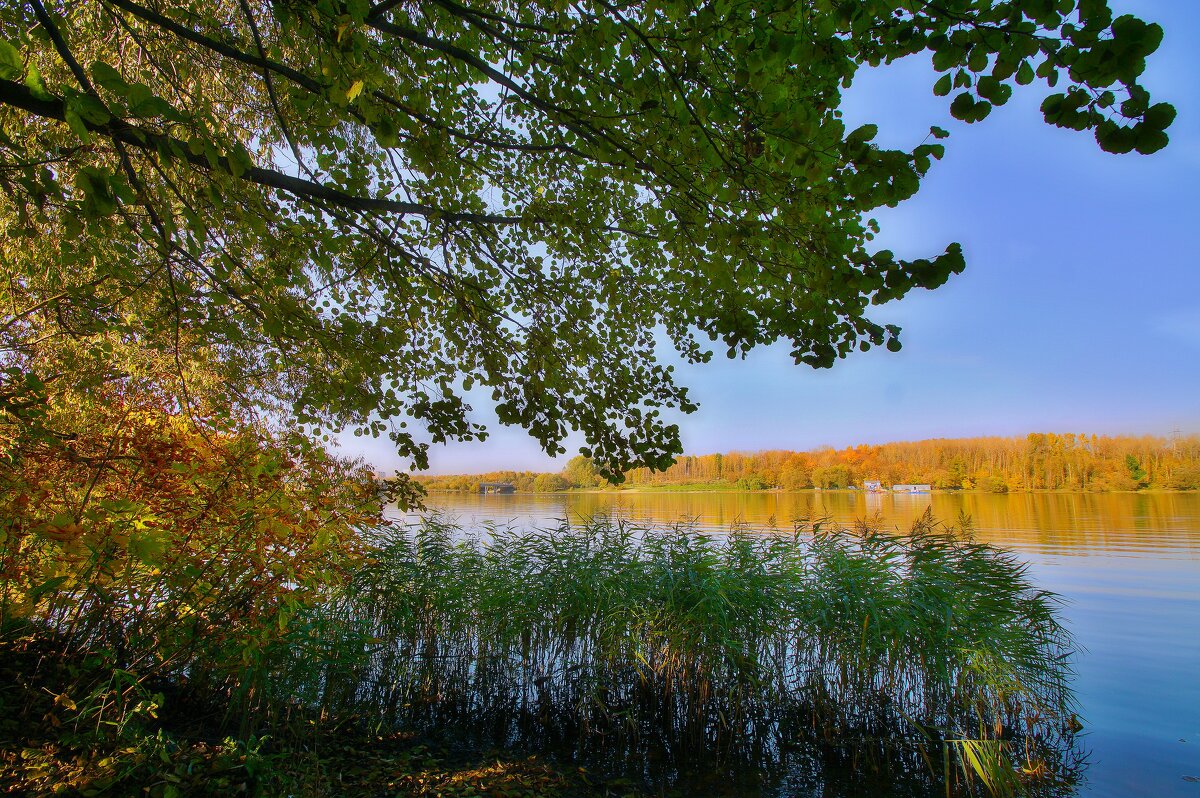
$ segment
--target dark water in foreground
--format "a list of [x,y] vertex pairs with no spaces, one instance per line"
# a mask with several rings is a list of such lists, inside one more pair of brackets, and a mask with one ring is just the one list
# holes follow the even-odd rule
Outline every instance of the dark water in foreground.
[[1092,753],[1080,796],[1174,796],[1200,798],[1200,494],[1029,495],[943,494],[916,496],[869,495],[851,492],[795,493],[649,493],[493,496],[442,494],[430,496],[427,505],[458,518],[466,527],[492,522],[542,526],[607,514],[647,524],[693,523],[700,529],[723,531],[740,524],[752,529],[789,529],[798,518],[827,517],[844,524],[878,515],[886,525],[905,528],[929,507],[938,519],[954,521],[962,512],[970,516],[980,538],[1014,551],[1029,563],[1035,582],[1067,599],[1064,616],[1082,649],[1076,660],[1076,688],[1086,729],[1082,744]]

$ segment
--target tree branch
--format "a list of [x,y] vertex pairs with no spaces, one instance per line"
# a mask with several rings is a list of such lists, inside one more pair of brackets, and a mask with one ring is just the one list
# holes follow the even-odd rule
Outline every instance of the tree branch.
[[[423,204],[349,194],[326,184],[287,175],[278,171],[252,166],[243,171],[234,167],[227,156],[219,156],[213,165],[206,155],[192,153],[185,142],[168,135],[154,132],[115,118],[101,124],[83,122],[89,130],[117,142],[182,160],[207,171],[220,170],[252,183],[286,192],[295,196],[318,200],[356,212],[387,212],[422,216],[440,220],[492,224],[516,224],[523,221],[521,217],[481,213],[445,211]],[[62,99],[40,100],[23,84],[0,79],[0,103],[21,109],[43,118],[66,122],[66,108]]]
[[287,66],[260,56],[256,56],[207,36],[129,0],[105,0],[110,4],[126,11],[141,19],[205,48],[245,64],[274,72],[290,80],[313,93],[324,96],[325,87],[305,74]]

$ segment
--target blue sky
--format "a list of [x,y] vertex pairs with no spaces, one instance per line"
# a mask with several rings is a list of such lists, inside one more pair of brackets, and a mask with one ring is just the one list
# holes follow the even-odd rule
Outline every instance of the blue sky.
[[[946,158],[935,166],[916,198],[877,215],[883,229],[877,243],[909,257],[936,254],[951,240],[963,243],[968,269],[936,292],[918,292],[878,310],[873,318],[903,326],[901,353],[872,350],[820,371],[792,364],[783,345],[760,349],[745,360],[724,360],[676,369],[701,409],[679,420],[688,453],[776,448],[802,449],[938,437],[1019,435],[1034,431],[1158,434],[1200,432],[1200,104],[1200,3],[1195,0],[1110,0],[1116,13],[1131,13],[1164,26],[1165,38],[1142,80],[1156,100],[1170,100],[1178,110],[1169,148],[1151,156],[1102,153],[1089,134],[1048,127],[1040,117],[1041,90],[1021,91],[982,123],[969,126],[950,120],[945,99],[933,97],[929,58],[923,55],[859,75],[843,106],[849,128],[868,121],[879,124],[881,145],[912,148],[934,123],[950,129]],[[502,468],[557,470],[567,458],[550,459],[522,430],[498,427],[486,407],[477,405],[477,418],[492,427],[488,442],[435,447],[430,454],[434,473],[478,472]],[[362,455],[382,469],[402,467],[385,442],[349,439],[343,452]],[[571,440],[568,458],[582,441]]]

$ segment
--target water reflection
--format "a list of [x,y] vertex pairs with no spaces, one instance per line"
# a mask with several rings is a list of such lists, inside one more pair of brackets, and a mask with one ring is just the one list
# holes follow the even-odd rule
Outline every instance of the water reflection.
[[472,494],[432,494],[426,504],[469,521],[513,521],[545,525],[563,519],[574,522],[595,517],[616,517],[647,524],[694,523],[705,530],[726,530],[736,525],[765,529],[790,528],[796,520],[825,517],[844,524],[880,515],[891,528],[906,529],[929,508],[937,518],[955,522],[963,514],[969,517],[981,538],[1017,550],[1074,555],[1095,551],[1162,554],[1165,546],[1179,555],[1200,558],[1200,493],[1118,494],[985,494],[981,493],[875,494],[862,491],[808,491],[804,492],[725,493],[705,492],[542,494],[479,496]]
[[940,493],[917,496],[830,491],[791,493],[620,493],[489,496],[442,494],[429,497],[430,506],[452,514],[468,525],[491,520],[546,527],[556,520],[611,516],[660,525],[688,520],[707,530],[726,530],[737,523],[764,529],[789,529],[796,518],[828,517],[843,524],[879,515],[887,525],[903,529],[928,508],[940,519],[955,520],[962,512],[971,518],[981,539],[1019,552],[1039,585],[1066,598],[1066,620],[1082,649],[1077,665],[1076,692],[1082,707],[1091,762],[1082,796],[1105,798],[1138,794],[1197,798],[1196,784],[1182,777],[1200,775],[1200,612],[1200,494],[1026,494]]

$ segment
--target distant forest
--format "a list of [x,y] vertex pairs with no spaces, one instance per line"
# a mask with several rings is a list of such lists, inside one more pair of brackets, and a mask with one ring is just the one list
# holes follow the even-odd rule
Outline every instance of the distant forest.
[[[781,450],[681,456],[672,467],[657,473],[641,467],[625,473],[624,488],[688,486],[753,490],[861,487],[865,480],[880,480],[885,487],[895,484],[929,484],[938,489],[984,490],[994,492],[1045,490],[1117,491],[1149,489],[1200,489],[1200,436],[1146,437],[1034,433],[1026,436],[928,440],[799,452]],[[474,475],[416,477],[430,491],[477,491],[481,481],[512,483],[519,492],[546,492],[607,487],[586,458],[576,457],[559,473],[503,471]]]

